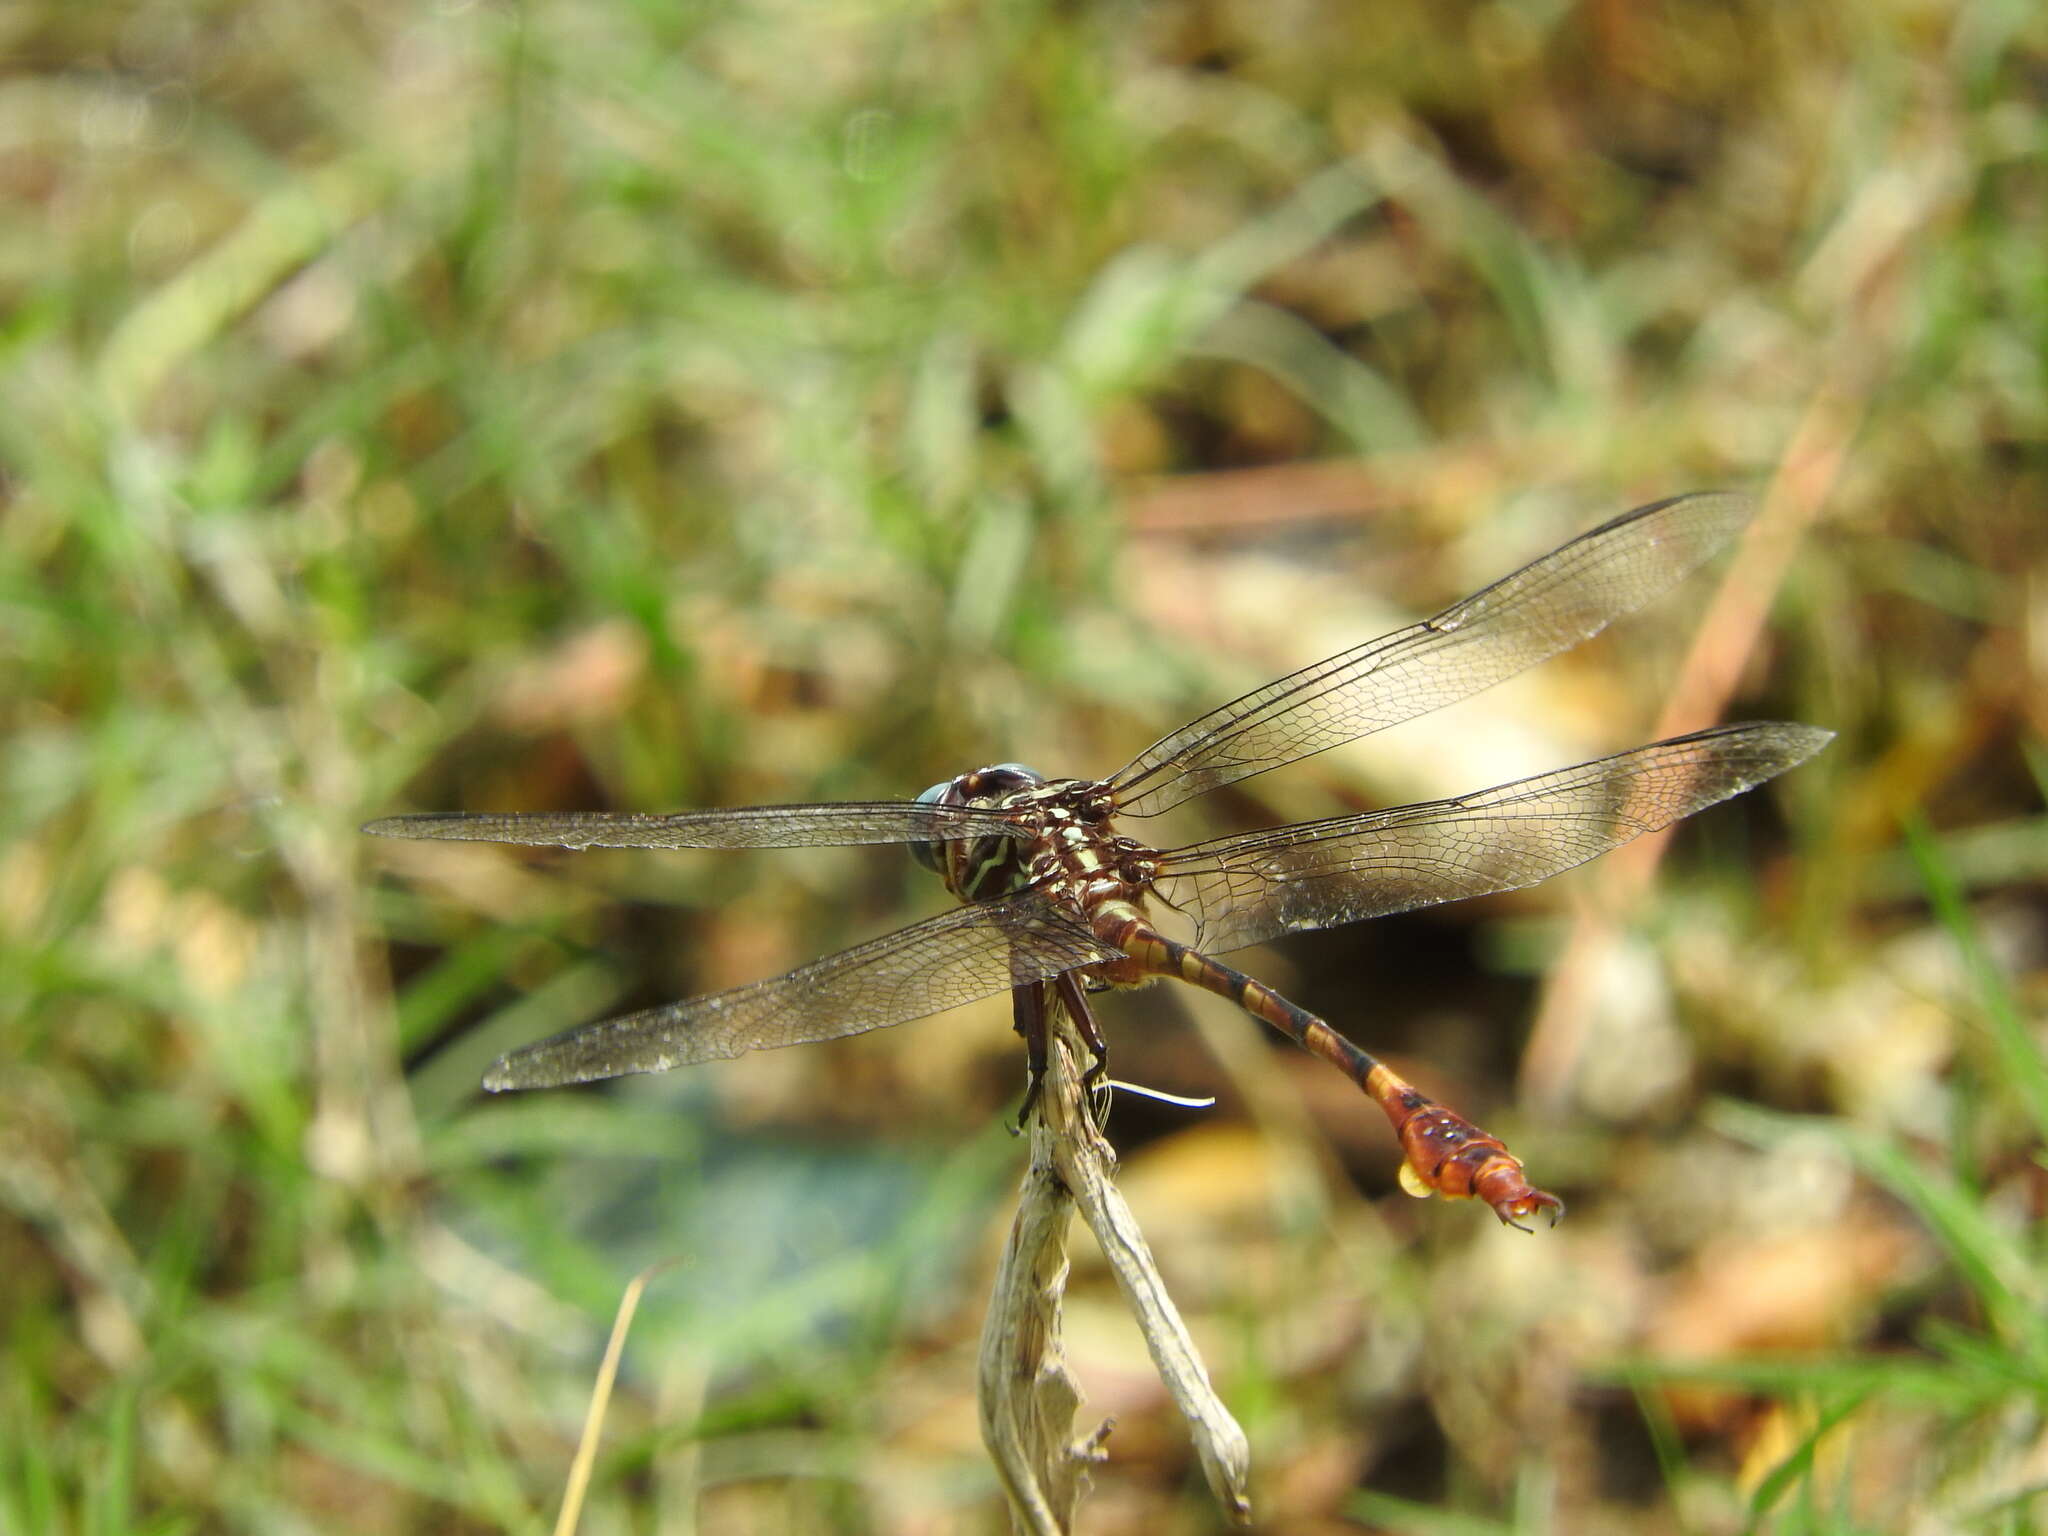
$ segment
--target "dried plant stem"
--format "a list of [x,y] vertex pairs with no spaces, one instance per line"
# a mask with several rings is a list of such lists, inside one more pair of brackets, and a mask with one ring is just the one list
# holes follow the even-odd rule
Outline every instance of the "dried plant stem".
[[642,1270],[631,1280],[623,1292],[593,1390],[584,1426],[565,1487],[563,1502],[554,1530],[554,1536],[571,1536],[577,1527],[628,1331],[645,1287],[655,1277],[672,1266],[674,1261],[662,1261]]
[[1114,1186],[1115,1155],[1097,1127],[1081,1077],[1091,1054],[1070,1012],[1047,985],[1044,995],[1048,1055],[1018,1212],[1000,1264],[980,1350],[979,1395],[983,1436],[1008,1493],[1015,1529],[1054,1536],[1070,1531],[1089,1465],[1098,1460],[1112,1422],[1077,1440],[1071,1425],[1082,1396],[1065,1362],[1060,1336],[1061,1304],[1068,1268],[1065,1238],[1069,1214],[1077,1207],[1094,1232],[1146,1340],[1157,1370],[1187,1420],[1211,1490],[1234,1523],[1247,1520],[1248,1441],[1217,1396],[1128,1207]]
[[[1815,395],[1766,496],[1758,519],[1744,538],[1699,627],[1654,732],[1660,736],[1695,730],[1720,717],[1766,627],[1770,602],[1782,584],[1792,558],[1838,478],[1863,413],[1845,378]],[[1672,831],[1668,828],[1645,835],[1608,857],[1590,879],[1591,896],[1580,904],[1556,961],[1550,966],[1519,1072],[1522,1096],[1539,1110],[1555,1115],[1562,1110],[1586,1045],[1590,999],[1600,967],[1621,938],[1624,914],[1637,909],[1671,840]]]
[[1008,1496],[1014,1529],[1040,1536],[1059,1536],[1071,1530],[1088,1464],[1099,1457],[1098,1443],[1111,1425],[1106,1422],[1087,1440],[1074,1440],[1071,1425],[1082,1394],[1066,1366],[1060,1342],[1060,1309],[1068,1268],[1065,1235],[1072,1202],[1060,1189],[1049,1158],[1042,1162],[1035,1154],[999,1268],[981,1341],[978,1394],[982,1435]]

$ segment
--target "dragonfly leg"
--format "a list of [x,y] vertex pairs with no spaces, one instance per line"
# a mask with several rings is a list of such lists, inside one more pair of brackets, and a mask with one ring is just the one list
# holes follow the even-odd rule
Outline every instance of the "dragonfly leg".
[[1059,973],[1055,981],[1060,999],[1067,1009],[1084,1041],[1090,1049],[1092,1060],[1082,1077],[1082,1090],[1087,1093],[1097,1087],[1107,1075],[1108,1045],[1100,1031],[1085,992],[1074,971]]
[[1183,944],[1134,924],[1133,931],[1119,937],[1119,943],[1147,972],[1181,979],[1227,998],[1350,1076],[1385,1112],[1403,1151],[1402,1184],[1410,1193],[1479,1198],[1505,1223],[1527,1231],[1526,1220],[1543,1211],[1553,1226],[1563,1213],[1563,1202],[1526,1182],[1521,1161],[1509,1152],[1501,1140],[1425,1094],[1314,1015],[1298,1007],[1265,984]]
[[1023,1038],[1027,1052],[1027,1089],[1010,1133],[1020,1135],[1035,1107],[1042,1088],[1047,1067],[1048,1029],[1045,1013],[1046,1001],[1045,982],[1030,982],[1012,987],[1014,1030]]
[[1080,983],[1073,972],[1063,972],[1052,983],[1038,982],[1013,987],[1014,1030],[1024,1039],[1027,1050],[1027,1089],[1012,1133],[1017,1135],[1028,1121],[1041,1092],[1047,1064],[1048,1036],[1046,1009],[1051,1000],[1048,988],[1056,988],[1059,1002],[1067,1009],[1093,1058],[1082,1077],[1083,1092],[1091,1091],[1101,1083],[1107,1071],[1108,1049]]

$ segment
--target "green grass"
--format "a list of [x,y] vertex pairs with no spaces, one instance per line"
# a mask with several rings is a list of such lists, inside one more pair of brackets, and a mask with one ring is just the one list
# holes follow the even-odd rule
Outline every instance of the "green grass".
[[[1111,1009],[1121,1069],[1226,1100],[1195,1121],[1124,1110],[1133,1199],[1253,1441],[1262,1519],[1421,1531],[2040,1531],[2044,1488],[2041,598],[2048,515],[2048,26],[2019,0],[1923,8],[1170,8],[163,4],[21,7],[0,26],[0,830],[0,1531],[540,1530],[551,1517],[612,1301],[641,1265],[681,1255],[642,1307],[584,1530],[1003,1530],[969,1401],[979,1304],[1010,1197],[1016,1061],[1003,1010],[591,1093],[481,1101],[474,1080],[496,1051],[620,1007],[770,973],[939,905],[908,861],[846,853],[560,858],[366,844],[358,823],[401,808],[657,807],[900,795],[989,760],[1097,772],[1232,692],[1445,601],[1628,503],[1706,484],[1754,483],[1815,514],[1732,709],[1835,726],[1828,754],[1682,839],[1590,1008],[1601,1057],[1562,1115],[1516,1109],[1514,1043],[1581,883],[1261,954],[1252,967],[1504,1130],[1574,1214],[1535,1240],[1397,1194],[1385,1140],[1291,1056],[1205,1054],[1185,1005],[1147,994]],[[1232,826],[1474,787],[1444,776],[1496,740],[1536,751],[1497,777],[1646,739],[1694,608],[1680,600],[1413,751],[1326,758],[1214,808]],[[1073,1291],[1076,1369],[1121,1422],[1092,1512],[1150,1532],[1213,1528],[1178,1426],[1146,1395],[1101,1273],[1082,1264]],[[1813,1292],[1743,1313],[1794,1251]],[[1339,485],[1236,472],[1331,459]]]

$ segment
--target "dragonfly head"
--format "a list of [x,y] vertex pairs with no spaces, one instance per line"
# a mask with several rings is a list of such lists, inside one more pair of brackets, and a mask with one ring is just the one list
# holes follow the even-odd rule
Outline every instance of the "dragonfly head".
[[[961,900],[989,900],[1015,889],[1023,876],[1025,844],[1016,838],[989,836],[908,845],[917,863],[939,875]],[[999,808],[1021,794],[1047,783],[1043,775],[1019,763],[1002,763],[934,784],[917,796],[918,803],[986,809]]]

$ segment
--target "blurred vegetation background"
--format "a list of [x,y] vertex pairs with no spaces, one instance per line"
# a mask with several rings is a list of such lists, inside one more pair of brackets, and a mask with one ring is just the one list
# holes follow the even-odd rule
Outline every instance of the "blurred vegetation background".
[[[904,795],[983,762],[1102,773],[1200,708],[1439,606],[1631,503],[1710,484],[1757,486],[1767,510],[1717,599],[1713,578],[1495,696],[1215,799],[1179,830],[1243,826],[1463,790],[1646,740],[1690,709],[1815,721],[1842,734],[1815,763],[1683,830],[1665,861],[1292,942],[1245,963],[1498,1131],[1573,1213],[1535,1238],[1396,1190],[1390,1141],[1349,1086],[1222,1007],[1156,990],[1106,1005],[1120,1076],[1222,1098],[1206,1115],[1120,1103],[1128,1191],[1252,1441],[1261,1529],[1417,1532],[2032,1531],[2048,1528],[2048,1266],[2043,1249],[2048,828],[2048,19],[2028,0],[1787,4],[680,4],[149,2],[0,8],[0,817],[0,1530],[539,1531],[552,1516],[611,1306],[640,1265],[675,1255],[634,1332],[584,1530],[990,1532],[1006,1528],[971,1410],[973,1343],[1020,1151],[1001,1129],[1022,1077],[1003,1002],[874,1036],[599,1089],[482,1101],[476,1077],[498,1050],[618,1009],[765,975],[943,906],[944,894],[892,850],[577,856],[360,840],[364,818],[403,809],[642,808]],[[1090,1413],[1118,1416],[1084,1528],[1149,1533],[1216,1529],[1186,1445],[1099,1266],[1078,1264],[1068,1326]]]

